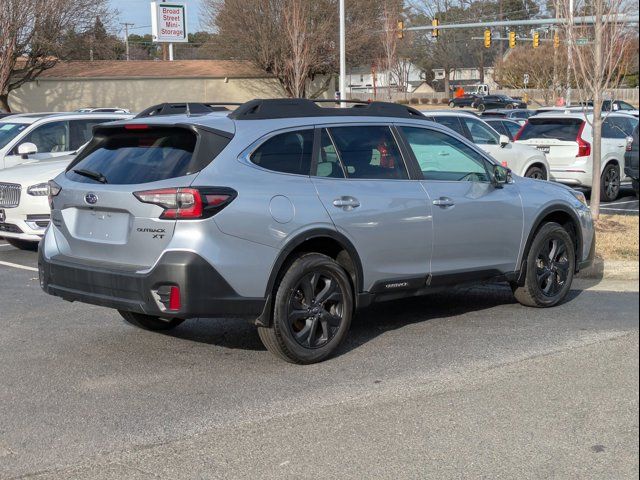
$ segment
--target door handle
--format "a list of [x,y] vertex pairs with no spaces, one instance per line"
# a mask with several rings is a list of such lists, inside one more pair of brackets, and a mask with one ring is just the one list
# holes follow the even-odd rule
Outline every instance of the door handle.
[[455,205],[455,202],[451,199],[447,197],[440,197],[440,198],[433,201],[433,205],[445,208],[447,207],[451,207]]
[[346,210],[350,210],[356,208],[360,206],[360,202],[356,198],[345,196],[338,198],[333,200],[333,204],[335,207],[342,208]]

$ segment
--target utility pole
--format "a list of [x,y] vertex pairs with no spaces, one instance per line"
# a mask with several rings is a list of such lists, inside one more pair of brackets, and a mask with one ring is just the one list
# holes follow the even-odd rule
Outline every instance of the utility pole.
[[130,59],[129,38],[129,26],[133,27],[135,23],[125,23],[127,22],[121,24],[125,27],[125,40],[126,56],[126,60],[129,61]]
[[[346,97],[346,46],[345,37],[346,33],[345,18],[345,0],[340,0],[339,3],[340,43],[340,76],[339,83],[340,99],[345,101]],[[344,102],[341,106],[345,106]]]
[[569,18],[568,31],[567,54],[567,68],[566,79],[567,85],[566,102],[565,102],[567,106],[571,106],[571,95],[572,91],[571,84],[571,79],[573,56],[572,48],[573,36],[574,12],[574,0],[569,0]]

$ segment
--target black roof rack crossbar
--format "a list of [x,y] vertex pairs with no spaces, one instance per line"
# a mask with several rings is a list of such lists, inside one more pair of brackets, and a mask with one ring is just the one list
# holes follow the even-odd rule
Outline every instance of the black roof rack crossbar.
[[[229,114],[229,118],[237,120],[258,120],[288,118],[316,117],[321,116],[372,116],[409,118],[422,117],[421,112],[405,105],[383,102],[347,101],[345,103],[356,103],[352,108],[330,108],[320,107],[315,100],[297,98],[285,99],[257,99],[245,103]],[[321,103],[341,103],[341,100],[322,100]]]
[[183,114],[191,115],[196,114],[205,114],[218,111],[229,111],[225,106],[237,105],[234,103],[209,103],[187,102],[183,102],[181,103],[163,103],[149,107],[138,114],[135,118],[144,118],[152,116],[161,116]]

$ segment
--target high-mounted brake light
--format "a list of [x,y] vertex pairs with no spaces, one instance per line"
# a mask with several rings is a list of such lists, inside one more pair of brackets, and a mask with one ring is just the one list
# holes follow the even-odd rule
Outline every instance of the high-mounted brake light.
[[159,218],[164,219],[194,219],[207,218],[217,213],[225,207],[235,198],[236,194],[234,190],[226,188],[172,188],[135,192],[134,194],[141,202],[157,205],[164,209]]
[[146,130],[150,129],[150,126],[146,124],[128,124],[124,125],[124,130]]
[[578,152],[576,157],[583,157],[591,155],[591,144],[583,139],[582,136],[586,123],[587,122],[583,122],[580,127],[576,139],[577,144],[578,142]]

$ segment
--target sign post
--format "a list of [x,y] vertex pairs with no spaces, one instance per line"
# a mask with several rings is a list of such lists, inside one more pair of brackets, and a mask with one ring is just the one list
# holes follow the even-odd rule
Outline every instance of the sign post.
[[181,1],[161,2],[163,1],[151,1],[151,8],[152,40],[157,43],[169,43],[169,60],[173,61],[173,43],[184,43],[188,42],[187,22],[187,8],[185,3]]

